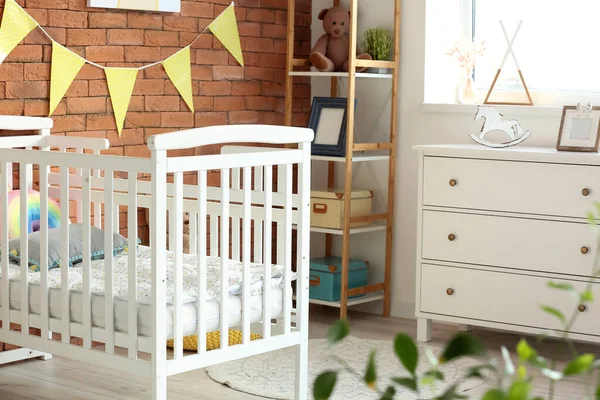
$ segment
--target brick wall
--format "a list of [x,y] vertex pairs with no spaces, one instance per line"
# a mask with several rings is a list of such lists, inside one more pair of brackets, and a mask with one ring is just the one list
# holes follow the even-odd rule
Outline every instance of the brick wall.
[[[283,124],[287,7],[287,0],[236,0],[236,11],[246,67],[242,68],[209,32],[204,35],[192,46],[192,71],[195,114],[190,113],[160,65],[145,70],[138,75],[122,136],[117,134],[105,77],[102,70],[89,65],[83,67],[53,115],[55,126],[52,134],[109,138],[111,145],[110,154],[145,157],[149,155],[146,145],[148,137],[154,134],[194,127],[221,124],[252,123]],[[89,60],[108,66],[139,66],[164,59],[186,45],[230,4],[231,0],[210,0],[182,1],[180,14],[95,9],[86,7],[86,0],[19,0],[20,4],[42,25],[55,40]],[[37,28],[14,50],[0,67],[0,114],[47,116],[48,108],[51,44]],[[296,56],[306,56],[310,51],[311,0],[296,0]],[[306,126],[310,104],[310,88],[308,79],[295,82],[294,125]],[[187,155],[217,151],[213,148],[178,152]],[[145,236],[146,230],[142,228],[141,237]]]

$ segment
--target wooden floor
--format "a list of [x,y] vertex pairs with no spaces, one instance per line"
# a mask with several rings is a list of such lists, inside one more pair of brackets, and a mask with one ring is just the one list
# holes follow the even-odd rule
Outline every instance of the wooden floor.
[[[149,380],[58,357],[48,361],[33,360],[0,366],[0,400],[55,400],[78,399],[84,400],[131,399],[151,399],[150,384]],[[208,378],[203,370],[199,370],[171,377],[168,382],[169,400],[224,400],[229,399],[246,400],[259,398],[240,393],[215,383]],[[414,337],[416,333],[416,322],[411,320],[378,317],[364,314],[351,314],[350,318],[353,336],[392,340],[397,332],[406,332]],[[491,354],[499,358],[500,346],[505,345],[512,350],[520,338],[519,335],[494,331],[475,329],[472,333],[482,338],[490,350]],[[315,338],[323,337],[329,324],[336,319],[335,311],[321,308],[317,308],[311,311],[311,326],[310,337]],[[558,385],[556,400],[568,399],[577,400],[584,398],[582,384],[576,380],[569,380]],[[457,326],[434,324],[434,343],[439,347],[457,331]],[[543,355],[557,354],[560,360],[567,360],[567,353],[563,346],[553,341],[544,342],[540,349]],[[548,393],[546,379],[535,377],[536,394],[545,397]],[[579,343],[577,350],[599,354],[600,346]],[[485,384],[467,394],[471,398],[480,398],[487,388]]]

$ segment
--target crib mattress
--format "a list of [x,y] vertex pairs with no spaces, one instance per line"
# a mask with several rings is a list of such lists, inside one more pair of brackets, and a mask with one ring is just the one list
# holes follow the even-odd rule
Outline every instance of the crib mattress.
[[[139,245],[137,263],[137,283],[138,335],[151,337],[152,317],[152,310],[150,302],[151,276],[150,248]],[[183,266],[183,319],[184,335],[194,334],[197,326],[197,314],[196,307],[198,274],[197,255],[184,255]],[[113,258],[114,303],[115,331],[128,332],[128,304],[127,300],[128,288],[128,254],[124,253]],[[208,332],[218,329],[220,318],[220,258],[207,257],[207,300],[204,312]],[[104,259],[91,262],[92,319],[92,326],[104,328]],[[229,326],[233,328],[240,325],[242,316],[241,311],[242,265],[234,260],[229,262],[230,277],[228,290],[229,304],[228,308]],[[83,296],[81,292],[83,271],[82,263],[69,268],[70,305],[72,322],[83,323]],[[251,322],[259,322],[262,318],[263,265],[252,264],[250,268],[250,298]],[[283,307],[283,270],[281,266],[273,265],[271,271],[271,317],[280,317]],[[174,317],[173,297],[174,293],[174,280],[173,254],[167,251],[167,311],[165,324],[168,338],[173,337]],[[60,279],[60,267],[48,271],[50,317],[62,318]],[[9,268],[11,309],[21,310],[21,298],[20,267],[12,263]],[[29,303],[30,313],[40,314],[40,272],[29,272]],[[2,303],[2,296],[0,292],[0,306]]]

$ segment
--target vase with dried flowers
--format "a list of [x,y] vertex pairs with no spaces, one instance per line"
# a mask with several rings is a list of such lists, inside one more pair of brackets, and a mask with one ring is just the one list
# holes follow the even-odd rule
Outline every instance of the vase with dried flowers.
[[474,104],[476,100],[476,96],[474,88],[473,76],[473,72],[477,58],[483,56],[487,50],[485,40],[478,42],[472,42],[464,40],[456,41],[446,54],[455,58],[458,62],[461,69],[461,74],[458,86],[458,98],[461,103],[466,104]]

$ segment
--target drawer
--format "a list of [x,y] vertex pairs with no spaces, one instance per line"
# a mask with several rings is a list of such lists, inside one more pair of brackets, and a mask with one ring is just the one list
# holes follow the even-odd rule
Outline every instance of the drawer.
[[574,223],[518,218],[431,211],[423,210],[422,258],[483,265],[584,276],[591,276],[596,250],[596,232],[585,223]]
[[535,214],[576,217],[586,217],[588,211],[592,210],[593,202],[600,201],[600,167],[591,166],[488,160],[435,157],[425,157],[424,164],[423,201],[424,205]]
[[[568,317],[578,305],[569,294],[547,287],[548,278],[514,274],[422,264],[420,311],[430,313],[499,323],[503,323],[545,329],[561,329],[560,321],[540,310],[540,305],[549,305],[561,311]],[[583,334],[600,335],[600,305],[592,303],[580,314],[571,332]],[[593,284],[594,298],[600,298],[600,288],[598,284]],[[573,284],[577,289],[585,288],[585,282],[566,281]]]

